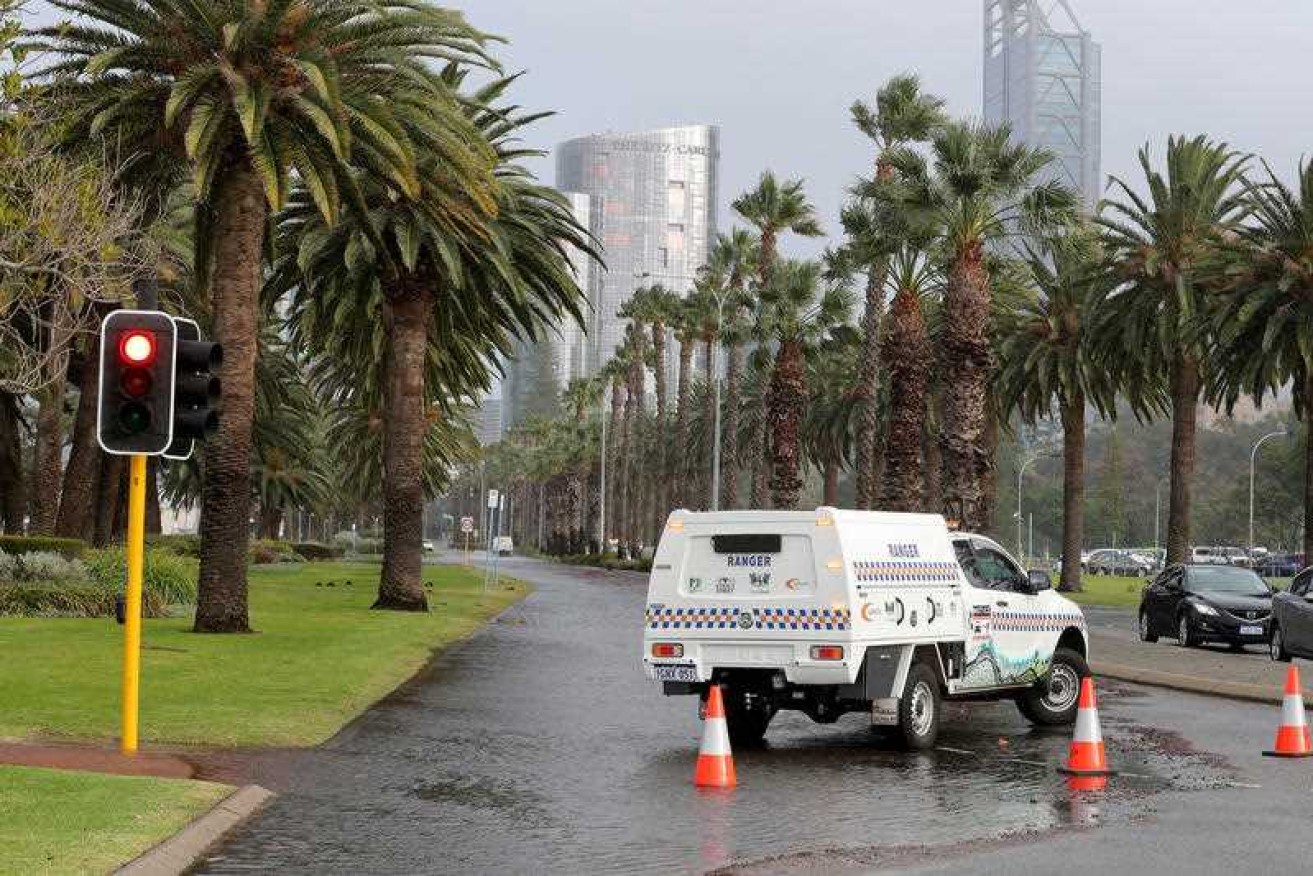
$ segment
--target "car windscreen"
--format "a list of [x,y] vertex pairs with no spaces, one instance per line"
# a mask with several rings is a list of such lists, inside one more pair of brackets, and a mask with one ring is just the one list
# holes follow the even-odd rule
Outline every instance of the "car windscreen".
[[1205,591],[1259,596],[1266,595],[1270,592],[1266,584],[1252,571],[1239,568],[1219,566],[1211,567],[1192,568],[1189,572],[1189,590],[1194,591]]

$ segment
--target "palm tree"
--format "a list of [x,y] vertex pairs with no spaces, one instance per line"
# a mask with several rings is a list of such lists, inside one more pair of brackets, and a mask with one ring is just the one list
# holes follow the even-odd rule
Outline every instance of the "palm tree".
[[1222,300],[1216,318],[1217,346],[1212,362],[1217,376],[1215,398],[1232,407],[1242,392],[1259,400],[1287,385],[1293,385],[1296,411],[1305,425],[1304,556],[1313,556],[1313,390],[1313,163],[1300,163],[1297,190],[1284,183],[1266,166],[1268,181],[1246,185],[1251,221],[1222,248]]
[[[1108,280],[1094,236],[1078,233],[1046,240],[1041,247],[1029,252],[1028,265],[1038,294],[1013,314],[1011,327],[1001,344],[1002,352],[997,384],[1003,411],[1015,410],[1030,424],[1057,411],[1063,430],[1063,559],[1059,589],[1073,592],[1081,589],[1079,558],[1083,543],[1086,410],[1090,404],[1105,418],[1114,418],[1118,388],[1117,373],[1126,373],[1122,364],[1104,360],[1097,345],[1093,320]],[[1135,381],[1129,379],[1123,384],[1132,403],[1140,408],[1143,402]]]
[[676,339],[679,346],[676,405],[676,467],[671,473],[674,491],[672,498],[672,507],[689,508],[692,493],[689,487],[693,477],[693,461],[698,457],[691,452],[690,429],[691,410],[690,399],[694,355],[697,343],[702,334],[701,301],[695,294],[682,300],[678,316],[674,322]]
[[842,326],[821,342],[807,361],[808,399],[803,424],[803,445],[810,462],[823,473],[823,505],[838,506],[839,475],[851,460],[857,418],[854,389],[851,385],[851,376],[856,370],[863,350],[860,333]]
[[[419,197],[410,197],[375,171],[360,181],[360,198],[368,213],[353,213],[330,227],[312,208],[305,193],[286,212],[281,270],[298,303],[300,321],[317,350],[355,351],[348,360],[360,366],[358,388],[377,393],[384,415],[384,558],[375,608],[423,611],[428,607],[421,577],[424,436],[432,405],[467,396],[487,385],[489,350],[509,354],[515,337],[535,335],[553,314],[579,318],[580,293],[566,257],[570,246],[589,252],[586,232],[577,225],[560,195],[538,183],[515,163],[522,154],[511,140],[519,128],[538,117],[495,106],[513,80],[502,78],[470,96],[465,105],[476,130],[491,142],[498,159],[493,217],[483,217],[441,164],[422,163],[423,177]],[[454,91],[461,76],[450,71],[445,76]],[[381,349],[385,367],[377,370],[375,354]],[[431,359],[436,367],[434,383],[427,379]]]
[[929,376],[933,360],[922,302],[925,297],[939,292],[942,279],[937,265],[926,253],[907,245],[894,255],[888,266],[887,283],[894,290],[886,332],[881,343],[881,359],[889,378],[888,423],[878,507],[888,511],[916,512],[926,510],[925,477],[927,461],[923,459],[923,439],[926,429]]
[[848,319],[853,301],[851,291],[841,284],[822,289],[822,265],[812,261],[784,261],[779,264],[771,285],[762,292],[759,341],[779,344],[771,374],[769,410],[772,469],[771,486],[773,507],[787,509],[796,508],[802,484],[800,476],[800,430],[807,398],[806,367],[807,356],[827,334]]
[[[598,375],[600,380],[609,382],[611,398],[610,403],[609,444],[604,450],[607,455],[607,468],[610,473],[606,501],[607,518],[604,522],[604,539],[609,539],[623,528],[620,499],[622,486],[621,466],[623,438],[622,425],[626,380],[629,369],[626,352],[622,349],[603,366]],[[607,553],[607,544],[602,544],[601,553]]]
[[[741,217],[756,229],[759,235],[756,284],[759,295],[770,287],[778,258],[778,240],[781,233],[789,232],[808,237],[820,237],[823,232],[813,206],[804,193],[802,180],[790,180],[781,184],[772,172],[768,170],[763,172],[756,187],[740,196],[730,205]],[[762,417],[763,429],[755,435],[751,448],[752,494],[751,507],[764,508],[767,500],[768,476],[766,461],[768,435],[764,428],[765,421]]]
[[932,217],[948,261],[943,334],[940,352],[941,369],[955,377],[944,385],[944,421],[940,437],[942,443],[945,503],[966,529],[986,529],[990,498],[987,493],[994,463],[987,446],[987,394],[992,367],[989,333],[992,293],[985,244],[1017,232],[1035,234],[1072,222],[1077,212],[1077,195],[1056,181],[1036,182],[1053,158],[1047,151],[1014,142],[1006,125],[995,127],[952,123],[937,129],[930,142],[931,162],[909,147],[890,150],[889,159],[906,191],[908,208]]
[[[866,269],[865,309],[862,321],[864,348],[857,377],[857,403],[861,417],[856,442],[857,508],[872,508],[877,493],[876,460],[879,426],[876,402],[878,387],[883,306],[889,259],[897,243],[882,232],[880,219],[871,216],[870,205],[860,200],[845,209],[843,223],[849,240],[846,246],[849,256]],[[922,92],[919,77],[904,74],[892,78],[877,92],[875,108],[859,101],[854,103],[850,111],[854,125],[873,142],[876,148],[875,179],[876,183],[888,183],[894,179],[894,168],[889,159],[891,150],[925,140],[946,121],[942,98]]]
[[637,290],[630,300],[621,308],[620,315],[630,317],[649,328],[654,364],[654,376],[656,407],[656,430],[647,443],[654,445],[658,482],[653,492],[654,524],[658,528],[662,525],[671,506],[671,486],[667,471],[667,449],[669,442],[662,440],[662,432],[668,423],[667,356],[666,348],[670,324],[674,321],[681,302],[678,296],[658,284]]
[[1168,139],[1165,176],[1152,166],[1149,146],[1140,149],[1139,158],[1148,191],[1147,199],[1120,178],[1111,181],[1124,200],[1106,199],[1098,221],[1104,228],[1117,279],[1126,285],[1106,297],[1106,327],[1100,332],[1121,350],[1113,356],[1148,358],[1170,382],[1173,426],[1167,556],[1168,563],[1184,562],[1189,554],[1191,493],[1195,458],[1197,408],[1208,373],[1207,356],[1211,341],[1207,317],[1213,301],[1207,285],[1208,262],[1213,259],[1222,240],[1237,228],[1247,206],[1241,187],[1247,159],[1220,143],[1199,136]]
[[216,337],[224,346],[224,411],[218,435],[206,446],[201,568],[195,630],[207,632],[242,632],[249,629],[246,577],[257,306],[267,219],[285,203],[293,171],[327,222],[335,218],[340,200],[356,198],[352,161],[364,158],[401,193],[420,194],[419,155],[434,155],[482,213],[491,213],[492,157],[442,78],[424,62],[429,56],[482,65],[484,37],[466,24],[458,13],[404,0],[307,0],[303,2],[125,3],[120,0],[52,0],[52,5],[80,18],[39,30],[42,45],[60,59],[45,72],[56,77],[54,95],[68,107],[72,139],[104,135],[131,166],[158,166],[159,155],[189,168],[196,184],[197,270],[211,292]]
[[735,227],[728,235],[719,234],[711,249],[705,271],[721,279],[728,297],[723,309],[720,341],[726,353],[724,423],[722,437],[721,508],[732,509],[738,504],[739,428],[743,363],[743,349],[748,327],[744,318],[744,309],[751,309],[753,303],[747,291],[747,285],[757,268],[758,244],[751,232]]

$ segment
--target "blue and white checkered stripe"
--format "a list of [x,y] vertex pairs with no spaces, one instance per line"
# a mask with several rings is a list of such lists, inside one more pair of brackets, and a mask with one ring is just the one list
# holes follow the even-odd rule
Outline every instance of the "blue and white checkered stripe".
[[959,579],[958,567],[955,563],[914,560],[880,560],[878,561],[853,561],[855,578],[860,582],[905,583],[957,583]]
[[1068,627],[1074,626],[1084,628],[1084,619],[1079,615],[1064,614],[1000,612],[996,611],[992,615],[992,626],[995,632],[1005,631],[1010,632],[1060,632]]
[[[648,606],[646,610],[646,625],[653,630],[678,629],[754,629],[820,631],[845,631],[849,629],[850,618],[848,608],[798,608],[764,607],[753,609],[738,607],[682,607]],[[753,618],[753,623],[745,628],[739,624],[740,616],[745,614]]]

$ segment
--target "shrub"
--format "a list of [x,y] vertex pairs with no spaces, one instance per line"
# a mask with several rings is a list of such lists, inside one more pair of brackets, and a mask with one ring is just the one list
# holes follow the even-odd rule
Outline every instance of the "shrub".
[[308,561],[321,561],[342,558],[345,554],[345,548],[341,547],[310,542],[311,543],[297,543],[292,546],[294,551]]
[[57,553],[47,552],[32,552],[13,557],[11,579],[20,582],[88,581],[88,570],[81,560],[68,559]]
[[248,562],[255,564],[268,564],[304,562],[305,558],[293,550],[290,543],[278,540],[258,540],[251,542],[248,551]]
[[[14,615],[40,617],[112,617],[115,613],[115,602],[119,592],[92,581],[58,582],[42,581],[40,582],[0,583],[0,615]],[[159,617],[166,615],[168,606],[158,594],[146,590],[143,594],[143,612],[146,617]]]
[[155,551],[200,559],[200,537],[196,534],[172,534],[147,536],[147,546]]
[[32,536],[0,535],[0,553],[19,555],[37,552],[50,552],[59,554],[68,559],[78,559],[89,549],[86,543],[78,539]]
[[356,540],[355,553],[358,555],[375,555],[383,553],[383,539],[365,538],[361,537]]
[[[194,560],[167,552],[148,551],[145,557],[143,590],[164,605],[192,604],[196,600],[198,568]],[[89,552],[85,562],[92,581],[114,594],[123,592],[126,575],[126,556],[122,548],[108,548]]]

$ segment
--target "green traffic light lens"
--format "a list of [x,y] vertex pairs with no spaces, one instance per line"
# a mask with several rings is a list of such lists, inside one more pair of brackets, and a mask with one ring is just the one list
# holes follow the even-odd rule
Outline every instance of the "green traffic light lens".
[[143,404],[133,402],[122,405],[119,411],[119,422],[124,431],[131,434],[140,434],[150,428],[151,422],[151,415],[149,409]]

